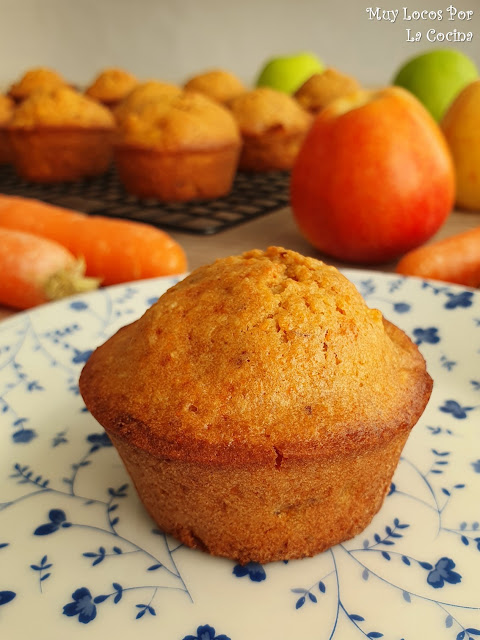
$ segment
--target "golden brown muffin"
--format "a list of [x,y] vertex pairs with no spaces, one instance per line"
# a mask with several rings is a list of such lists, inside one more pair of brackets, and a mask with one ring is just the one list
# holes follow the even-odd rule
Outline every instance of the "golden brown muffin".
[[254,171],[285,170],[291,169],[298,153],[300,147],[312,123],[312,116],[301,107],[295,99],[285,93],[270,88],[262,87],[247,92],[230,101],[229,106],[239,126],[243,141],[243,148],[239,163],[239,169]]
[[185,90],[197,91],[223,104],[242,94],[247,90],[243,83],[233,74],[227,71],[219,69],[214,69],[194,76],[188,80],[184,86]]
[[117,122],[121,123],[123,119],[133,113],[137,113],[143,109],[145,105],[156,102],[170,96],[178,95],[182,92],[181,88],[176,85],[155,80],[150,80],[139,84],[114,108],[114,115]]
[[332,68],[328,68],[324,72],[315,74],[308,79],[297,91],[294,95],[302,107],[314,115],[318,114],[323,108],[333,100],[355,92],[361,89],[360,85],[356,79],[340,72]]
[[8,96],[0,94],[0,164],[2,164],[10,162],[11,156],[10,148],[6,127],[13,115],[15,103],[14,103],[13,99]]
[[27,71],[20,79],[20,80],[12,85],[9,90],[9,94],[17,103],[27,98],[32,94],[40,90],[47,91],[63,86],[67,86],[67,82],[60,74],[53,70],[45,67],[39,67]]
[[132,74],[122,69],[114,68],[109,68],[102,71],[85,91],[86,95],[100,102],[109,108],[113,108],[125,98],[134,88],[138,83],[137,78]]
[[111,161],[114,125],[114,118],[109,110],[95,101],[67,87],[61,87],[48,92],[38,92],[22,102],[17,108],[7,127],[12,154],[12,161],[18,173],[27,180],[43,182],[67,181],[100,174],[106,171]]
[[228,110],[205,96],[191,92],[186,92],[176,95],[164,95],[162,99],[145,105],[136,113],[132,113],[121,121],[115,152],[115,158],[120,178],[127,191],[141,197],[155,197],[163,201],[181,201],[220,197],[230,191],[237,165],[241,144],[240,135],[234,119]]
[[240,561],[266,562],[314,555],[361,532],[381,506],[406,439],[425,408],[433,385],[419,350],[401,330],[384,319],[378,310],[368,308],[353,284],[329,265],[274,246],[265,252],[256,250],[199,268],[164,294],[139,320],[123,328],[93,353],[80,376],[80,389],[88,409],[108,433],[123,460],[149,513],[163,531],[170,533],[189,546]]

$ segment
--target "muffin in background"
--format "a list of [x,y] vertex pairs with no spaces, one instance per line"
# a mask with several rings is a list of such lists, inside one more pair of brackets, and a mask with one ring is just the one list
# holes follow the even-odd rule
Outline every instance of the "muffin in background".
[[21,102],[37,91],[49,91],[56,88],[68,86],[66,80],[55,70],[45,67],[38,67],[27,71],[18,81],[12,84],[8,92],[9,96],[17,102]]
[[143,197],[154,197],[163,201],[181,201],[216,198],[224,195],[230,191],[237,166],[241,143],[241,139],[235,120],[228,110],[205,96],[190,91],[178,94],[164,95],[162,99],[145,104],[136,113],[132,112],[122,119],[118,127],[118,135],[115,146],[115,160],[121,181],[128,192]]
[[401,330],[383,318],[380,311],[368,307],[353,284],[335,268],[276,246],[265,251],[255,250],[199,268],[164,294],[140,319],[123,328],[93,353],[81,373],[80,390],[89,411],[105,429],[119,453],[148,512],[162,529],[189,546],[245,563],[278,561],[314,555],[361,532],[381,507],[407,437],[425,409],[433,384],[418,348]]
[[318,114],[323,108],[333,100],[355,92],[360,90],[361,86],[354,77],[344,74],[332,68],[328,68],[324,72],[315,74],[308,79],[296,92],[294,96],[298,101],[302,107],[314,115]]
[[182,89],[177,85],[156,80],[151,80],[137,84],[128,94],[113,110],[116,121],[120,123],[132,113],[137,113],[142,110],[144,106],[161,100],[165,97],[174,96],[182,93]]
[[239,78],[232,73],[221,69],[213,69],[196,75],[190,78],[184,85],[184,89],[199,92],[222,104],[226,103],[245,92],[246,88]]
[[114,126],[114,119],[109,109],[68,87],[60,87],[49,92],[45,91],[34,93],[17,107],[7,127],[13,163],[18,174],[27,180],[41,182],[72,181],[83,177],[98,175],[106,171],[111,162]]
[[113,108],[121,102],[134,88],[138,83],[137,77],[123,69],[115,68],[109,68],[101,71],[85,91],[86,95],[98,101],[109,108]]
[[8,96],[0,94],[0,164],[10,163],[11,157],[10,147],[6,127],[13,115],[15,104],[12,98]]
[[230,101],[228,105],[239,127],[243,141],[243,146],[239,164],[239,169],[251,171],[288,170],[292,168],[301,145],[312,123],[312,116],[300,106],[296,100],[285,93],[266,87],[261,87],[245,93]]

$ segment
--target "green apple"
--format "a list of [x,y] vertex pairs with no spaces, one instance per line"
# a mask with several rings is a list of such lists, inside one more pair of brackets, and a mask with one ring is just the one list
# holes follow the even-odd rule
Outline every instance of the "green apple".
[[300,86],[314,74],[324,71],[324,65],[315,54],[307,52],[302,52],[290,55],[272,58],[265,64],[260,73],[256,83],[257,87],[266,86],[290,94],[294,93]]
[[422,102],[436,120],[440,121],[449,106],[463,88],[478,77],[478,71],[473,61],[467,56],[459,51],[451,49],[440,49],[421,54],[407,61],[400,69],[394,78],[393,83],[410,91]]

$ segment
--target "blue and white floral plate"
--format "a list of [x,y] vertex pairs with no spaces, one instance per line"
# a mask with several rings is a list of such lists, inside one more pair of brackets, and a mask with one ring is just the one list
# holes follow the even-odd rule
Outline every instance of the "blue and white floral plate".
[[311,559],[245,567],[189,549],[159,531],[146,514],[117,455],[103,431],[85,409],[77,387],[79,371],[93,349],[119,328],[139,316],[176,279],[164,278],[111,288],[48,305],[0,323],[0,637],[6,640],[78,638],[127,640],[141,635],[144,640],[319,640],[361,638],[461,640],[480,637],[480,294],[467,289],[366,271],[344,270],[368,302],[405,330],[421,348],[435,383],[430,405],[409,438],[386,502],[369,527],[360,536]]

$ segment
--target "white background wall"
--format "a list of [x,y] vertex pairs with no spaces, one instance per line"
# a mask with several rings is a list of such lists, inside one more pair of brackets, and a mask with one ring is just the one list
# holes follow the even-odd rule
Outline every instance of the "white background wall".
[[[84,86],[105,66],[119,66],[129,69],[141,78],[158,78],[179,83],[194,73],[218,66],[234,71],[247,83],[253,82],[261,65],[270,56],[305,50],[313,51],[329,65],[353,74],[365,85],[380,85],[389,83],[396,69],[409,57],[434,48],[449,46],[463,51],[473,58],[480,69],[480,0],[417,0],[413,2],[389,0],[382,5],[362,0],[236,0],[72,0],[0,0],[0,89],[4,89],[30,67],[41,65],[56,68],[71,82]],[[426,38],[428,28],[445,33],[455,28],[465,32],[471,31],[475,34],[471,43],[429,43]],[[443,11],[444,20],[406,21],[402,20],[403,6],[410,12],[426,9]],[[366,7],[378,7],[382,9],[400,9],[396,23],[368,19]],[[446,8],[452,4],[459,10],[474,10],[474,17],[468,22],[446,20]],[[421,31],[423,35],[421,42],[407,42],[406,28],[413,26],[413,32]]]

